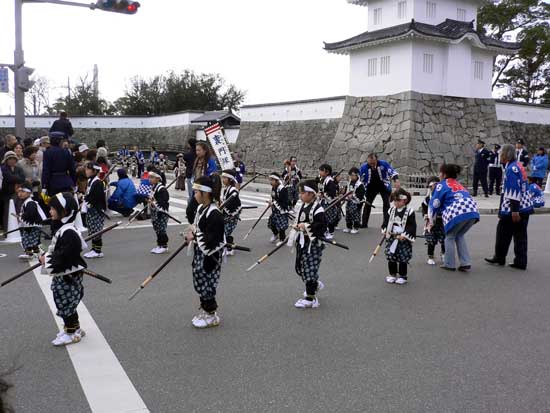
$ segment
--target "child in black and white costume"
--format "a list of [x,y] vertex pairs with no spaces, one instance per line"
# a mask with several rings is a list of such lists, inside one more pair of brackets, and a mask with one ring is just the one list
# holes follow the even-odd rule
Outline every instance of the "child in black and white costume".
[[441,213],[438,213],[433,222],[433,224],[430,229],[428,211],[431,198],[436,185],[440,182],[439,178],[434,176],[428,179],[428,193],[422,203],[422,211],[425,222],[425,229],[424,234],[426,238],[427,252],[428,257],[427,262],[428,265],[435,265],[435,247],[440,243],[441,255],[443,257],[445,253],[445,235],[443,218]]
[[195,218],[194,223],[186,235],[186,240],[193,243],[194,254],[192,264],[194,290],[200,295],[200,313],[192,319],[193,326],[197,328],[205,328],[218,326],[221,321],[216,311],[218,307],[216,300],[216,296],[221,267],[222,251],[226,243],[224,232],[224,218],[216,203],[219,199],[221,186],[218,175],[199,177],[193,184],[194,196],[199,205]]
[[[232,244],[234,240],[232,234],[236,227],[240,218],[240,214],[242,210],[241,202],[239,196],[239,191],[237,188],[238,182],[236,178],[237,172],[233,169],[229,170],[224,170],[222,173],[222,180],[224,187],[221,200],[223,204],[224,230],[227,243]],[[227,246],[227,255],[234,255],[234,250]]]
[[168,250],[168,240],[167,231],[169,203],[169,195],[168,191],[162,183],[161,175],[156,171],[151,171],[149,174],[149,180],[152,186],[151,194],[149,199],[149,203],[151,210],[151,221],[157,237],[157,246],[151,250],[151,253],[156,254],[165,254]]
[[407,266],[412,257],[412,244],[415,240],[416,236],[416,223],[414,210],[408,206],[412,195],[403,189],[398,189],[392,193],[391,198],[393,202],[393,206],[389,210],[382,227],[382,232],[386,237],[386,246],[385,251],[388,262],[389,276],[386,277],[386,282],[402,285],[408,282]]
[[[319,168],[319,176],[320,180],[319,193],[322,206],[325,208],[338,196],[338,186],[332,176],[332,167],[327,164],[322,164]],[[324,237],[329,240],[333,239],[335,229],[337,224],[340,219],[340,209],[336,206],[327,211],[326,216],[327,228],[327,232]]]
[[[88,179],[86,191],[84,198],[85,205],[84,209],[86,213],[86,223],[90,234],[96,233],[102,230],[104,226],[104,212],[106,209],[105,183],[99,178],[99,174],[102,170],[100,166],[94,162],[88,162],[85,167],[85,172]],[[102,252],[102,238],[99,236],[92,240],[92,250],[83,255],[86,259],[96,258],[101,258],[105,255]]]
[[42,271],[53,277],[51,287],[55,304],[57,309],[57,315],[64,320],[64,331],[60,332],[52,342],[53,346],[62,346],[74,343],[78,343],[85,334],[80,326],[77,308],[84,294],[83,277],[82,272],[87,266],[80,254],[87,246],[80,233],[74,226],[74,222],[78,209],[77,203],[72,193],[64,192],[51,198],[49,203],[51,218],[57,229],[47,252],[39,258],[44,267]]
[[295,303],[295,307],[303,309],[308,308],[316,308],[320,306],[319,301],[316,295],[317,291],[325,287],[319,279],[319,269],[324,248],[324,243],[320,239],[324,237],[327,228],[326,221],[325,212],[320,200],[317,199],[317,183],[313,180],[307,180],[301,182],[299,186],[302,204],[295,221],[293,228],[289,237],[289,244],[296,246],[296,251],[295,270],[305,284],[306,290],[301,298]]
[[288,188],[283,185],[283,182],[279,174],[273,172],[269,177],[272,188],[271,197],[271,215],[268,221],[268,227],[272,230],[273,234],[270,240],[272,242],[276,242],[278,246],[285,240],[286,236],[285,232],[289,225],[288,220],[288,215],[290,212],[290,202]]
[[46,215],[38,203],[32,197],[32,185],[26,181],[20,187],[17,194],[19,199],[22,200],[20,220],[19,224],[21,228],[21,241],[24,252],[23,254],[19,255],[19,258],[28,260],[34,258],[35,254],[39,254],[40,250],[41,234],[41,229],[42,221],[46,220]]
[[283,172],[282,177],[283,181],[289,185],[289,197],[292,207],[295,206],[299,198],[299,192],[298,185],[300,181],[303,177],[301,170],[297,166],[297,159],[295,156],[291,156],[287,164],[285,164],[285,169]]
[[360,226],[362,205],[364,204],[366,191],[364,186],[359,177],[359,169],[353,166],[348,172],[349,180],[345,193],[353,193],[346,199],[346,227],[342,232],[354,234],[358,233],[358,229]]

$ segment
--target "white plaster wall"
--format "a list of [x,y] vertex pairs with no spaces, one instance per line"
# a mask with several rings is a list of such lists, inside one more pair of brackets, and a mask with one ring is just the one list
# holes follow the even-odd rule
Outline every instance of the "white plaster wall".
[[[435,94],[443,94],[445,78],[445,73],[447,69],[447,45],[442,43],[429,42],[419,39],[414,39],[412,42],[413,51],[412,55],[413,59],[412,64],[412,90],[424,93]],[[433,54],[433,73],[424,73],[424,54]]]
[[[176,114],[162,116],[140,117],[76,117],[70,118],[72,124],[74,128],[126,128],[130,129],[139,128],[153,128],[190,125],[192,120],[202,115],[202,112],[185,112]],[[25,122],[27,128],[43,128],[48,129],[58,117],[39,117],[27,116]],[[0,116],[0,128],[10,127],[11,128],[15,127],[15,121],[13,116]]]
[[[369,2],[368,7],[368,12],[367,31],[374,31],[393,26],[405,23],[410,22],[413,16],[413,10],[414,0],[406,0],[407,4],[407,9],[406,14],[403,18],[399,18],[398,13],[398,4],[400,0],[379,0],[375,1]],[[380,25],[374,25],[374,9],[382,7],[382,20]]]
[[550,125],[550,107],[540,107],[529,105],[496,102],[496,111],[498,120],[519,122],[526,123],[543,124]]
[[345,96],[332,99],[309,102],[284,102],[276,104],[269,104],[262,106],[243,106],[240,111],[241,121],[246,122],[279,121],[291,121],[304,120],[327,119],[341,118],[344,109],[345,101]]
[[[480,49],[474,49],[473,47],[471,55],[470,77],[471,85],[471,90],[470,94],[472,97],[487,98],[492,98],[492,91],[491,87],[492,83],[493,61],[493,55]],[[482,80],[474,78],[474,69],[475,61],[479,61],[483,62],[483,78]]]
[[473,76],[472,67],[472,60],[471,56],[472,52],[470,44],[464,41],[458,44],[449,44],[447,48],[447,66],[442,94],[447,96],[470,97],[472,89],[471,85]]
[[446,18],[457,20],[457,8],[466,9],[466,21],[475,20],[474,27],[477,22],[477,11],[478,5],[476,1],[454,0],[433,0],[436,4],[436,13],[435,18],[429,19],[426,14],[426,0],[409,0],[414,2],[413,11],[412,11],[415,21],[435,25],[443,22]]
[[[389,43],[374,47],[354,50],[350,52],[350,95],[355,96],[371,96],[388,95],[410,90],[412,89],[411,78],[412,52],[412,42],[408,40]],[[390,75],[380,75],[380,58],[383,56],[391,56],[390,61]],[[377,57],[377,76],[368,77],[368,59]]]

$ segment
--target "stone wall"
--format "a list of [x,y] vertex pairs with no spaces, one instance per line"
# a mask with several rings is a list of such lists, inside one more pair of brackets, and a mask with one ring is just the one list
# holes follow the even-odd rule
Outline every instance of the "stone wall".
[[299,166],[309,175],[315,174],[320,163],[325,159],[327,150],[333,140],[340,121],[339,119],[329,119],[325,120],[286,121],[266,122],[242,122],[236,149],[243,154],[243,161],[250,167],[255,160],[258,171],[281,171],[283,167],[283,161],[293,155],[297,156],[299,160]]
[[546,124],[523,123],[510,121],[499,121],[499,124],[502,136],[502,141],[506,143],[514,143],[520,138],[524,140],[527,148],[530,153],[534,153],[538,147],[544,147],[550,150],[550,125]]
[[[151,128],[75,128],[75,137],[79,142],[88,144],[91,147],[95,147],[95,143],[100,139],[105,140],[107,147],[112,150],[116,150],[124,145],[131,146],[136,145],[142,148],[149,149],[151,145],[155,145],[158,150],[183,150],[188,139],[196,136],[196,130],[200,127],[196,125],[184,125],[180,126]],[[26,135],[34,138],[47,135],[47,129],[37,129],[29,128]],[[14,128],[0,128],[0,136],[14,133]]]
[[489,144],[500,142],[500,131],[496,116],[494,99],[471,99],[422,94],[415,92],[407,92],[389,96],[377,97],[347,97],[343,116],[334,139],[327,153],[327,159],[334,164],[336,169],[365,161],[368,154],[374,151],[389,161],[404,174],[434,173],[442,163],[457,163],[461,165],[471,165],[473,157],[473,145],[481,138]]

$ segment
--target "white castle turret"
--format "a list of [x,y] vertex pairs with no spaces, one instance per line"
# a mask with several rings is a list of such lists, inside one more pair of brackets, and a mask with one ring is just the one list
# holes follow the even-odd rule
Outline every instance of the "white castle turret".
[[477,0],[348,0],[349,3],[367,7],[367,31],[349,39],[333,43],[325,43],[325,51],[350,55],[350,96],[381,96],[410,91],[437,95],[476,98],[490,98],[494,56],[501,54],[515,54],[520,45],[490,38],[477,31],[477,10],[481,2]]

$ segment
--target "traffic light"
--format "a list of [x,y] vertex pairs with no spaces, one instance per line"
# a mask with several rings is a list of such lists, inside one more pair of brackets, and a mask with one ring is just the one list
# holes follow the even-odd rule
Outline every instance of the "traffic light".
[[97,0],[94,8],[106,11],[127,14],[135,14],[140,6],[140,2],[129,0]]
[[34,84],[36,82],[28,78],[31,76],[35,69],[23,66],[18,69],[17,70],[17,87],[22,90],[26,92],[30,90]]

